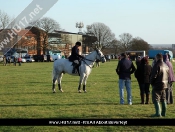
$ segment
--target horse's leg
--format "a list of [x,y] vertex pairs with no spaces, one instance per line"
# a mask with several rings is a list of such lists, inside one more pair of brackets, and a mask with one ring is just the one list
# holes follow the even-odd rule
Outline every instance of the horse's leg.
[[81,93],[81,87],[84,77],[84,75],[80,75],[80,79],[79,83],[78,92]]
[[81,84],[79,84],[78,88],[78,92],[81,93]]
[[86,90],[86,83],[88,76],[85,76],[83,82],[83,90],[86,94],[87,91]]
[[61,92],[64,92],[61,87],[61,82],[63,74],[64,73],[59,74],[57,81],[58,79],[58,87]]
[[53,80],[52,85],[52,90],[54,94],[56,92],[55,89],[55,88],[57,77],[57,75],[55,74],[53,74],[53,78],[52,82]]
[[56,79],[53,79],[52,88],[53,93],[57,92],[55,91]]

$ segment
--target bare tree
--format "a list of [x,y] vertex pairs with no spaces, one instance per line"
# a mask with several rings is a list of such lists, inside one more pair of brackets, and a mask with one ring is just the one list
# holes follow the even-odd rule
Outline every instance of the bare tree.
[[51,18],[47,17],[44,17],[40,19],[40,20],[32,22],[30,23],[33,25],[44,30],[45,32],[50,33],[54,31],[55,30],[60,30],[60,26],[58,22]]
[[120,47],[119,49],[120,43],[121,42],[116,39],[114,39],[111,43],[111,47],[113,48],[114,52],[114,54],[118,54],[120,51]]
[[5,29],[5,28],[9,23],[10,22],[10,18],[8,14],[0,10],[0,29]]
[[10,22],[8,27],[11,29],[14,27],[15,27],[15,23],[16,23],[15,17],[10,17],[10,21],[12,22]]
[[124,34],[119,35],[120,39],[119,48],[121,52],[126,52],[124,51],[130,50],[131,46],[131,43],[132,39],[133,39],[131,34],[127,33],[122,33]]
[[93,35],[93,36],[97,37],[97,43],[96,41],[95,45],[102,48],[103,50],[105,47],[109,47],[113,39],[114,41],[115,37],[114,33],[112,33],[111,29],[109,27],[102,23],[92,23],[94,24],[90,25],[92,27],[91,31]]
[[133,38],[131,42],[131,50],[145,50],[147,52],[151,47],[148,43],[141,38],[137,37],[135,38]]
[[60,30],[60,26],[58,22],[57,22],[53,19],[48,17],[44,17],[40,19],[40,20],[29,23],[31,24],[45,31],[46,32],[41,32],[42,39],[43,43],[41,46],[42,46],[41,48],[43,49],[43,53],[45,53],[49,43],[48,42],[48,33],[51,33],[55,30]]

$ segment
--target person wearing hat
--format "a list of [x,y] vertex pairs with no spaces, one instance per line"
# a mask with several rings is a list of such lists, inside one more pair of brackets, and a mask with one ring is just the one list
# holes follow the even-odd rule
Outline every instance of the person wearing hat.
[[121,59],[118,63],[116,70],[116,72],[119,76],[119,90],[120,100],[120,104],[124,104],[124,86],[126,87],[127,95],[127,103],[130,105],[132,105],[132,100],[131,85],[131,74],[133,74],[134,73],[136,69],[133,63],[131,62],[133,61],[128,60],[127,55],[124,53],[121,54]]
[[72,73],[76,73],[76,69],[80,64],[80,59],[83,59],[84,57],[80,55],[79,54],[79,47],[81,46],[81,42],[76,42],[74,47],[72,49],[71,54],[68,59],[70,60],[68,61],[75,62],[73,64],[73,68]]

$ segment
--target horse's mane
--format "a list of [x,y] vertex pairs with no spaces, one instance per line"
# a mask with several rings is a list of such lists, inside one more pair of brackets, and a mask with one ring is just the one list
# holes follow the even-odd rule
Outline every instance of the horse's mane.
[[92,55],[90,54],[92,54],[97,50],[93,50],[93,51],[89,53],[89,54],[84,57],[87,58],[90,56]]

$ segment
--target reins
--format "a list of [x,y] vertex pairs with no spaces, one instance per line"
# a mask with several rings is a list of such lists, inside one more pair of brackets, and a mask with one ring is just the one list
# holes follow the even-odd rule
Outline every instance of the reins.
[[93,60],[90,60],[85,58],[82,60],[87,60],[93,62]]
[[[82,58],[82,60],[85,64],[91,68],[93,67],[91,67],[87,64],[85,60],[93,62],[95,62],[95,61],[84,58],[83,60]],[[98,55],[98,51],[96,49],[96,51]]]
[[95,61],[93,61],[85,58],[81,60],[85,63],[85,64],[91,68],[93,67],[91,67],[87,64],[85,60],[87,60],[93,62]]

